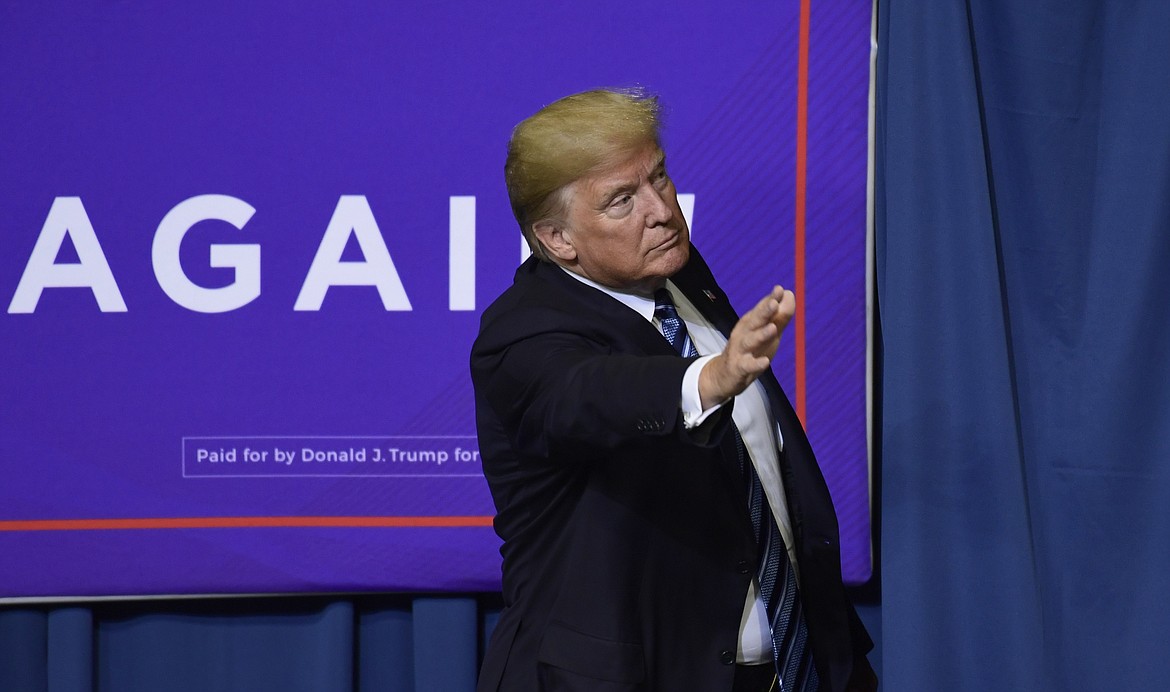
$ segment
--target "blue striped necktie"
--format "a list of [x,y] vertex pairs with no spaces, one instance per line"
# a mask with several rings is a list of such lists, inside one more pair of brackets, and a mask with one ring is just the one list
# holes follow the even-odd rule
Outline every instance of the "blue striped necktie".
[[[820,687],[809,647],[807,628],[797,587],[796,576],[774,516],[768,504],[760,481],[737,427],[732,425],[738,464],[748,492],[750,516],[759,557],[757,578],[769,620],[781,692],[814,692]],[[655,315],[668,342],[684,357],[698,357],[684,322],[679,317],[669,290],[663,287],[655,293]]]

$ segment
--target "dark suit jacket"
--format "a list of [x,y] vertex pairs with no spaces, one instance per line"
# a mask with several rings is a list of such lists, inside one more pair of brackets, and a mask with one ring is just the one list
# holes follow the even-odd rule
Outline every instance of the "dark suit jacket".
[[[730,691],[741,615],[756,560],[746,500],[728,427],[730,410],[718,416],[708,437],[684,429],[678,403],[682,377],[690,361],[679,356],[651,323],[611,298],[534,258],[519,268],[513,285],[485,311],[471,357],[480,451],[497,512],[494,528],[502,538],[504,608],[485,654],[478,690]],[[771,372],[761,378],[786,442],[781,461],[815,663],[825,690],[843,690],[855,658],[873,646],[845,596],[841,578],[837,523],[828,492],[801,425]],[[719,329],[728,334],[738,318],[694,248],[689,263],[672,280]]]

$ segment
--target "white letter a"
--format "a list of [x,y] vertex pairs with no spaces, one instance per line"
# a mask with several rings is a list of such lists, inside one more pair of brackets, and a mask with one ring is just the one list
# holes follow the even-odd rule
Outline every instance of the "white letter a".
[[[342,195],[322,239],[294,307],[295,311],[316,311],[320,309],[327,291],[332,286],[376,286],[386,311],[408,311],[412,308],[366,198],[360,195]],[[341,258],[351,233],[356,237],[365,260],[358,262],[343,262]]]
[[[101,312],[126,312],[127,308],[82,202],[79,197],[56,197],[53,202],[8,309],[8,313],[34,313],[44,288],[71,287],[87,287],[91,289]],[[78,263],[57,264],[55,261],[66,236],[70,236],[79,259]]]

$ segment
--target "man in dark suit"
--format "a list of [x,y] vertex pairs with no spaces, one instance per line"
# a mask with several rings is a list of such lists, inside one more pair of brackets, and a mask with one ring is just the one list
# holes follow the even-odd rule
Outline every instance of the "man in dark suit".
[[639,92],[598,90],[562,98],[517,126],[509,146],[506,176],[512,207],[533,252],[507,291],[485,311],[471,358],[481,456],[497,511],[495,529],[503,540],[504,608],[485,655],[479,690],[681,691],[872,690],[877,686],[864,654],[873,646],[846,598],[841,579],[837,523],[828,492],[798,419],[769,369],[782,332],[795,310],[793,293],[776,286],[740,319],[690,241],[660,144],[657,100]]

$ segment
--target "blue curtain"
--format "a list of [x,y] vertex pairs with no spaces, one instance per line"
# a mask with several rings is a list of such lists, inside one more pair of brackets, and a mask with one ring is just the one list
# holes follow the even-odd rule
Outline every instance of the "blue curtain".
[[[124,602],[35,606],[0,607],[0,692],[473,692],[484,643],[498,620],[501,599],[499,593],[449,596],[367,596],[334,599],[317,597]],[[859,612],[880,650],[880,609],[861,592],[855,594]],[[872,654],[875,667],[880,670],[880,655]]]
[[499,595],[475,597],[365,597],[349,599],[297,598],[119,602],[53,607],[7,607],[0,610],[0,690],[7,692],[426,692],[470,692],[474,689],[481,643],[496,623]]
[[882,471],[884,688],[896,692],[950,690],[1167,690],[1166,661],[1170,658],[1170,271],[1170,4],[1163,0],[882,0],[879,7],[877,261],[884,366]]

